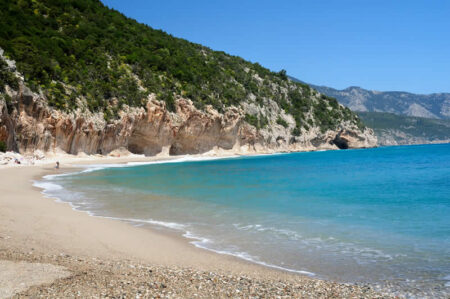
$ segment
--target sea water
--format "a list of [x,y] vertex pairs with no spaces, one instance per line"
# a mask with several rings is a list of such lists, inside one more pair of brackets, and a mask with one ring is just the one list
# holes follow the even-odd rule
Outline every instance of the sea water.
[[298,153],[199,161],[182,160],[177,163],[157,163],[120,167],[97,166],[75,174],[48,177],[37,184],[46,187],[45,193],[93,215],[121,219],[135,225],[179,231],[197,247],[235,256],[267,266],[340,282],[369,283],[409,296],[447,297],[450,293],[450,144],[436,145],[405,146],[355,150]]

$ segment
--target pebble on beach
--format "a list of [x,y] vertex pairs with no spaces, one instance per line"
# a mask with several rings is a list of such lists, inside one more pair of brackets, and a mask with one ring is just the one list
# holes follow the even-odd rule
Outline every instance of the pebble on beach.
[[299,276],[295,279],[290,280],[253,278],[248,276],[204,271],[182,268],[151,265],[124,260],[104,260],[72,256],[62,253],[58,255],[42,255],[30,253],[21,253],[11,249],[0,250],[0,260],[17,261],[51,264],[62,267],[72,274],[68,276],[58,279],[51,283],[31,287],[15,295],[14,298],[155,298],[298,298],[393,298],[379,293],[367,286],[359,286],[326,281]]

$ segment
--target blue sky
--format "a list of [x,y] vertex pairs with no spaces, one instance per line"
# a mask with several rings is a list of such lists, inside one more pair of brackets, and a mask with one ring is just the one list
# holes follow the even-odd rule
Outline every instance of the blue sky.
[[101,0],[104,4],[154,28],[161,29],[173,35],[256,62],[274,71],[286,69],[288,74],[307,82],[341,89],[350,86],[357,86],[377,90],[399,90],[419,93],[450,92],[450,1],[444,0],[299,0],[260,0],[256,1],[244,0],[197,0],[188,1],[174,0]]

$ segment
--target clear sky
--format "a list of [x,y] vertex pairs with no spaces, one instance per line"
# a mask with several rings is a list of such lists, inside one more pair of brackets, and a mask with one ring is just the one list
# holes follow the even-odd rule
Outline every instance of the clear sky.
[[286,69],[288,74],[309,83],[342,89],[349,86],[360,86],[367,89],[382,90],[399,90],[419,93],[450,92],[450,1],[446,0],[256,0],[127,0],[101,0],[104,4],[156,29],[161,29],[173,35],[256,62],[274,71]]

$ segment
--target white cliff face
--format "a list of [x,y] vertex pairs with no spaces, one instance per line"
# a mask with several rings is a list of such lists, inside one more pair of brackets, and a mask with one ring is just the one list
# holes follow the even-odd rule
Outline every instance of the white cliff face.
[[[123,147],[136,154],[155,155],[166,150],[172,155],[204,153],[213,149],[221,149],[233,151],[237,153],[316,150],[325,149],[375,147],[377,142],[372,130],[366,128],[362,131],[355,126],[344,122],[338,130],[322,133],[318,127],[312,127],[308,130],[302,129],[300,136],[294,136],[290,133],[295,126],[294,118],[287,114],[274,102],[270,100],[262,107],[246,102],[240,107],[228,107],[221,113],[209,106],[203,111],[196,109],[190,100],[180,98],[176,99],[176,113],[168,112],[164,102],[157,101],[153,95],[149,96],[145,109],[125,107],[119,114],[119,119],[107,124],[102,113],[83,112],[79,109],[68,114],[48,107],[45,100],[22,85],[18,92],[7,90],[13,101],[7,106],[4,100],[0,100],[0,140],[6,142],[9,149],[27,153],[37,150],[48,152],[61,150],[71,154],[85,153],[90,154],[106,154]],[[260,130],[244,121],[247,113],[260,113],[268,120],[268,124]],[[277,118],[281,118],[287,123],[286,127],[277,123]]]

